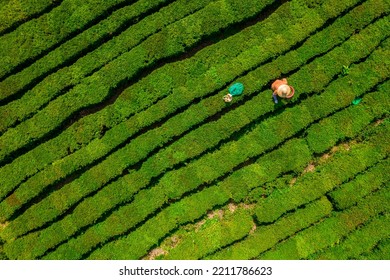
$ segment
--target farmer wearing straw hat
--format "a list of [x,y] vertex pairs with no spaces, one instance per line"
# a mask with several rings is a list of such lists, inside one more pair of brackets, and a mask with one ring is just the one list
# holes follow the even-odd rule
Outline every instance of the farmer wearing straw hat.
[[241,83],[235,83],[228,89],[229,93],[223,97],[223,100],[226,102],[231,102],[233,98],[233,96],[236,96],[241,95],[244,89],[244,85]]
[[271,86],[271,87],[273,91],[273,98],[275,103],[279,103],[278,102],[277,96],[279,96],[281,98],[285,98],[289,99],[293,97],[294,93],[294,88],[288,85],[287,83],[287,79],[283,78],[285,79],[279,80],[279,79],[273,82]]

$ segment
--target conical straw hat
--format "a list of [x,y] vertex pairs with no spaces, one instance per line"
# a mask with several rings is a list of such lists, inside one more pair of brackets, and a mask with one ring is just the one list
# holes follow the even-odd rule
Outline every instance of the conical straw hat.
[[286,85],[282,85],[278,87],[277,91],[276,91],[279,97],[284,98],[291,98],[294,94],[294,89],[290,86]]

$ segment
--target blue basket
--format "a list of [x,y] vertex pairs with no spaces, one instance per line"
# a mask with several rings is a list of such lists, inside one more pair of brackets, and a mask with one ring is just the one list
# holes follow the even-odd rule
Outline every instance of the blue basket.
[[242,93],[244,89],[244,85],[241,83],[237,83],[233,84],[228,90],[229,92],[232,96],[236,96],[242,94]]

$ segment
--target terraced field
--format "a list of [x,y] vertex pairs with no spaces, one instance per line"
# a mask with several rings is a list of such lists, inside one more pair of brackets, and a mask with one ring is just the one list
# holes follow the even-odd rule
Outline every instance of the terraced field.
[[[390,259],[390,162],[388,156],[390,152],[390,80],[390,0],[293,0],[287,1],[259,0],[65,0],[15,1],[3,0],[0,9],[0,200],[0,259]],[[294,98],[274,104],[270,85],[277,78],[286,78],[295,89]],[[244,93],[226,104],[222,99],[230,85],[239,81],[245,85]]]

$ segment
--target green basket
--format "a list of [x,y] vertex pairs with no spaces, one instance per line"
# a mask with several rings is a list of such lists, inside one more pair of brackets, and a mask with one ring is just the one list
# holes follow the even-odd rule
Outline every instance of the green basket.
[[236,83],[231,86],[230,86],[228,90],[229,92],[232,96],[236,96],[241,95],[244,89],[244,85],[241,83]]

